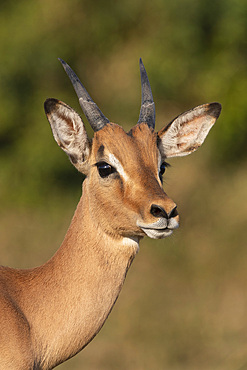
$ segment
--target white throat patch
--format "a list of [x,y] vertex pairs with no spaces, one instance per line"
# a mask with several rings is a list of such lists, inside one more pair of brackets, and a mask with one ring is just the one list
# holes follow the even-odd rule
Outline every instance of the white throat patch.
[[137,237],[124,237],[122,240],[122,242],[123,246],[128,247],[129,247],[133,248],[136,252],[136,254],[139,250],[139,241]]

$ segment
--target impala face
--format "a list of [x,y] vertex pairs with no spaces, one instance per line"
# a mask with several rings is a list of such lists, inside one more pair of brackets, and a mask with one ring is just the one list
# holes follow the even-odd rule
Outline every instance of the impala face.
[[162,173],[164,172],[166,163],[157,146],[158,135],[145,123],[135,126],[128,134],[117,124],[108,124],[94,136],[90,160],[90,171],[88,175],[88,186],[94,191],[90,191],[90,200],[93,217],[101,222],[103,218],[105,231],[123,236],[137,236],[142,237],[147,235],[153,238],[162,238],[171,234],[174,229],[178,227],[179,217],[174,203],[165,193],[162,187]]
[[59,145],[68,155],[74,166],[80,171],[87,175],[84,185],[84,189],[87,193],[91,217],[99,228],[106,233],[116,238],[123,237],[142,237],[146,235],[155,239],[167,237],[179,226],[179,218],[176,205],[165,193],[162,186],[162,176],[167,168],[166,158],[187,155],[194,151],[202,144],[210,129],[220,114],[221,107],[219,103],[214,103],[202,105],[182,114],[158,132],[154,132],[155,116],[155,110],[150,86],[145,69],[141,60],[140,65],[142,88],[142,102],[138,124],[127,133],[118,125],[110,122],[102,113],[93,101],[75,74],[66,63],[62,61],[65,70],[71,80],[77,94],[84,113],[95,132],[93,140],[89,140],[82,119],[74,110],[65,104],[55,99],[48,99],[45,103],[45,110],[53,132],[54,137]]

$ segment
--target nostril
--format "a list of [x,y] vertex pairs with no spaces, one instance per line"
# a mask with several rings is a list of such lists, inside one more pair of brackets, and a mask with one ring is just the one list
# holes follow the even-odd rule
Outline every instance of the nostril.
[[178,215],[177,206],[175,206],[170,212],[168,215],[170,219],[171,218],[176,217]]
[[169,218],[168,215],[165,210],[161,207],[157,205],[153,204],[151,207],[150,212],[153,216],[158,218],[159,217],[163,217],[168,219]]
[[178,215],[177,206],[175,206],[167,215],[167,213],[164,208],[158,205],[154,204],[151,207],[150,212],[153,216],[158,218],[162,217],[168,219],[176,217]]

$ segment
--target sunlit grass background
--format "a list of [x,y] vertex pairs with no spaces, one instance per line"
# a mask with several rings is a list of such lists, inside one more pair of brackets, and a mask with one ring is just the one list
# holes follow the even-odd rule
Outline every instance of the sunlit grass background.
[[57,57],[62,57],[74,68],[106,116],[128,129],[137,122],[140,105],[140,88],[138,60],[141,55],[148,72],[156,104],[158,129],[182,111],[206,102],[219,101],[223,106],[222,115],[201,149],[192,156],[171,160],[172,167],[166,172],[164,186],[166,191],[178,205],[182,226],[168,239],[158,241],[143,239],[139,253],[128,274],[126,282],[114,309],[102,330],[83,352],[62,365],[59,369],[71,369],[192,370],[196,369],[233,370],[247,369],[247,252],[246,248],[247,224],[247,133],[247,5],[239,0],[195,1],[128,1],[114,2],[67,0],[22,1],[2,1],[0,5],[0,214],[0,264],[24,268],[40,265],[52,256],[62,241],[81,193],[82,176],[76,172],[54,141],[43,111],[43,101],[48,97],[55,97],[65,101],[79,111],[78,103],[66,75],[57,61]]

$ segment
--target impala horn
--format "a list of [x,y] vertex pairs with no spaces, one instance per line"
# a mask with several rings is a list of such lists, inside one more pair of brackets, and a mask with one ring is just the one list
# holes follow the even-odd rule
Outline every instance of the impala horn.
[[59,58],[59,59],[64,69],[71,81],[75,91],[78,97],[80,105],[86,117],[94,132],[98,131],[103,128],[106,124],[110,122],[103,114],[98,107],[94,102],[79,79],[75,73],[66,62]]
[[151,128],[155,129],[155,106],[150,85],[146,71],[141,58],[140,59],[140,69],[141,79],[142,95],[142,99],[140,113],[138,123],[139,124],[143,122],[148,124],[147,125]]

